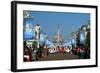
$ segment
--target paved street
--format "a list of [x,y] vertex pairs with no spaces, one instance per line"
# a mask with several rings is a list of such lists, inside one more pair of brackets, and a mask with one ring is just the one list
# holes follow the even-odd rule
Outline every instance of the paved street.
[[78,57],[79,56],[68,53],[56,53],[54,54],[50,54],[46,57],[40,59],[40,61],[44,61],[53,60],[67,60],[78,59]]

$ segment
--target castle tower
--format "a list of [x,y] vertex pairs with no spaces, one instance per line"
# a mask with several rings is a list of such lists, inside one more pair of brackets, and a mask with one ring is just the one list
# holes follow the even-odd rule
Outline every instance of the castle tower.
[[61,47],[62,43],[62,39],[60,31],[59,24],[57,27],[57,31],[54,37],[54,45],[57,47]]

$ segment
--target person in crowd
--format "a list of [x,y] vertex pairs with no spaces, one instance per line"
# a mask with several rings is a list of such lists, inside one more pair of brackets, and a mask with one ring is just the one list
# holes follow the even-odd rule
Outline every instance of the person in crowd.
[[24,62],[31,61],[31,52],[30,52],[28,47],[25,47],[24,50]]

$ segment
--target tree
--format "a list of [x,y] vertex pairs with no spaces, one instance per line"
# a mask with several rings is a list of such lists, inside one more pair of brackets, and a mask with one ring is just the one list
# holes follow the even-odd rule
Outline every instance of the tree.
[[36,48],[37,48],[37,41],[33,41],[33,47]]

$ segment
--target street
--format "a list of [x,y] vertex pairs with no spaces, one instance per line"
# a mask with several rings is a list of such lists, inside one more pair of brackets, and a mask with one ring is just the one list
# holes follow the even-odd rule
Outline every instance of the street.
[[78,56],[73,54],[67,53],[57,53],[53,54],[50,54],[46,57],[44,57],[38,60],[40,61],[44,61],[57,60],[67,60],[78,59]]

